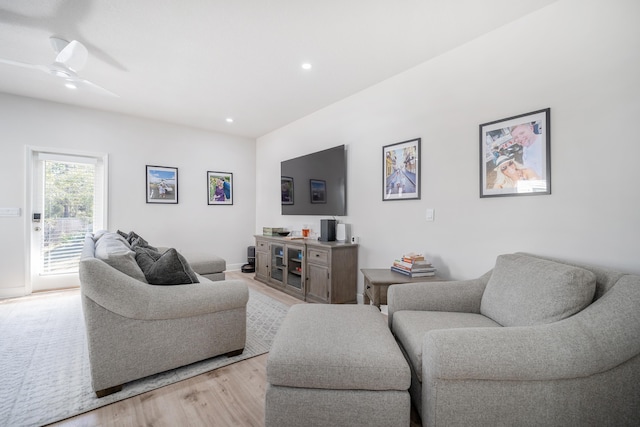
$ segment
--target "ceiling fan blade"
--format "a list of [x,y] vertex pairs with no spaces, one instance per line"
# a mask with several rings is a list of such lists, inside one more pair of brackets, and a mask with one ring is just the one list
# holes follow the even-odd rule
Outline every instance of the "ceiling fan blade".
[[22,62],[16,61],[0,58],[0,63],[24,68],[33,69],[39,70],[44,72],[49,73],[50,70],[49,67],[41,65],[36,65]]
[[75,82],[88,87],[95,91],[104,95],[120,98],[118,97],[120,96],[86,79],[78,78],[73,81]]
[[59,81],[64,81],[66,86],[73,89],[83,86],[97,93],[113,97],[119,97],[118,95],[88,80],[82,78],[78,76],[77,71],[83,68],[86,63],[88,56],[88,50],[83,44],[76,40],[69,42],[59,38],[51,37],[50,39],[53,47],[58,53],[54,63],[48,66],[42,65],[38,65],[16,61],[0,58],[0,64],[3,64],[42,71],[54,77]]
[[88,50],[83,44],[76,40],[73,40],[66,45],[58,54],[55,61],[63,64],[74,71],[79,71],[85,66],[88,56]]

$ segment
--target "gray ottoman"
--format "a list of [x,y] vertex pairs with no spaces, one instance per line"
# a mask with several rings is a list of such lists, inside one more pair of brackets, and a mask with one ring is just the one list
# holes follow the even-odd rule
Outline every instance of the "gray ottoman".
[[292,306],[276,336],[268,357],[265,420],[266,427],[307,426],[408,426],[410,422],[410,369],[387,325],[387,320],[375,306],[355,305],[328,305],[303,304]]

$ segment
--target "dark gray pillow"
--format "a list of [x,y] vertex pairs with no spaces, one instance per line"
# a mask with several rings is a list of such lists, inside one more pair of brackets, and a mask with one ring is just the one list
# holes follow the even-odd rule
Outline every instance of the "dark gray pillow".
[[137,246],[135,247],[136,257],[136,261],[142,270],[148,283],[156,285],[172,285],[198,283],[199,281],[195,273],[188,263],[186,259],[173,248],[168,249],[167,251],[161,254],[151,249]]
[[155,251],[159,251],[158,250],[157,248],[150,245],[148,243],[146,240],[139,236],[137,236],[132,239],[130,243],[132,248],[139,247],[147,248],[151,249]]
[[140,247],[150,248],[157,251],[157,248],[152,246],[143,238],[139,235],[133,231],[126,233],[117,229],[118,234],[125,238],[125,240],[131,245],[132,249],[137,246]]

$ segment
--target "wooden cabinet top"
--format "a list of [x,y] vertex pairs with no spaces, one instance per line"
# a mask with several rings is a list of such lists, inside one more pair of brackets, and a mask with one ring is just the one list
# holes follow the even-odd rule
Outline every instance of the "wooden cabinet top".
[[320,241],[315,239],[303,238],[293,238],[287,237],[273,236],[255,235],[254,237],[257,239],[263,239],[284,244],[294,244],[310,246],[315,246],[335,249],[336,248],[356,247],[359,245],[348,242],[341,243],[336,241],[328,242]]

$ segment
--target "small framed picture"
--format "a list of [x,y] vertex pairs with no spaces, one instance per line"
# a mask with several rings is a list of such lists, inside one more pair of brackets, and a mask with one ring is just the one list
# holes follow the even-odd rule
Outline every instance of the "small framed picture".
[[146,203],[173,204],[178,204],[178,169],[172,167],[156,166],[146,165]]
[[389,145],[383,147],[383,201],[420,199],[420,149],[421,139],[418,138],[398,143]]
[[310,196],[311,194],[310,200],[312,204],[321,204],[327,202],[326,187],[326,180],[310,179]]
[[281,205],[294,205],[294,182],[292,177],[282,176],[281,179]]
[[208,200],[208,205],[233,205],[233,174],[228,172],[220,172],[208,171],[207,174]]
[[480,125],[480,197],[491,197],[551,194],[550,141],[550,108],[540,110],[483,124]]

